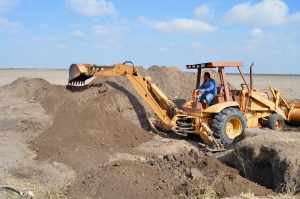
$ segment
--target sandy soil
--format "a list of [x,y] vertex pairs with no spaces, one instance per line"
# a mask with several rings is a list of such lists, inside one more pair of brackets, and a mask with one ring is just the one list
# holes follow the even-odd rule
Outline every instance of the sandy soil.
[[[254,88],[256,88],[262,91],[268,91],[270,86],[278,89],[283,93],[286,98],[290,100],[299,99],[300,97],[300,90],[298,85],[300,85],[300,76],[282,75],[254,75],[253,81],[254,83]],[[240,82],[242,82],[241,76],[237,75],[230,75],[229,74],[228,79],[235,87],[240,88]],[[249,80],[249,76],[245,75],[246,80],[250,82]]]
[[61,85],[65,85],[67,84],[68,76],[68,70],[58,70],[38,69],[0,69],[0,86],[11,83],[11,82],[20,77],[35,78],[42,78],[53,84]]
[[[11,82],[20,77],[37,78],[41,78],[46,80],[52,84],[63,85],[67,85],[68,74],[68,70],[61,70],[39,69],[0,69],[0,86],[11,83]],[[280,90],[281,90],[286,98],[292,100],[300,98],[300,91],[297,86],[300,85],[300,76],[280,75],[254,75],[254,87],[259,89],[263,91],[267,91],[270,85],[271,86]],[[236,87],[236,88],[240,88],[240,84],[244,82],[239,75],[228,75],[228,79],[232,85]],[[249,80],[249,76],[245,75],[248,82]]]
[[[17,72],[13,70],[0,70],[1,84],[9,84],[0,87],[0,123],[0,153],[1,157],[0,166],[0,184],[5,184],[25,190],[31,190],[40,198],[183,198],[197,198],[201,197],[212,198],[233,197],[242,193],[250,192],[260,196],[273,194],[273,191],[248,180],[240,175],[239,171],[222,164],[214,155],[201,152],[197,144],[197,137],[182,138],[171,134],[155,134],[149,130],[146,117],[153,114],[136,93],[126,78],[121,77],[113,78],[96,78],[90,85],[79,88],[73,88],[64,86],[67,76],[67,71],[59,70],[52,71],[42,70],[24,70]],[[178,104],[182,103],[183,99],[189,98],[195,83],[195,74],[182,72],[176,68],[159,67],[153,67],[147,70],[142,69],[141,73],[150,75],[160,88]],[[39,79],[22,78],[12,81],[19,76],[38,77]],[[181,82],[177,82],[177,77],[181,77]]]

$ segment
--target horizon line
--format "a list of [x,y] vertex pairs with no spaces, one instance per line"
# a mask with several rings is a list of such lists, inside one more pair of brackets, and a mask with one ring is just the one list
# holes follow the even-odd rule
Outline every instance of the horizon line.
[[[0,70],[70,70],[67,68],[56,68],[46,67],[42,68],[38,67],[5,67],[0,67]],[[253,75],[261,75],[272,76],[270,75],[283,76],[287,75],[290,76],[300,76],[300,74],[296,73],[253,73]],[[225,74],[232,75],[239,75],[239,72],[230,72],[228,73]],[[184,72],[188,72],[190,71],[184,70],[182,70],[179,66],[178,68],[180,69]],[[250,73],[242,73],[245,75],[250,75]],[[153,66],[148,66],[150,67],[146,67],[144,68],[149,68]],[[192,71],[190,72],[195,73],[197,71],[192,72]],[[165,66],[163,67],[167,67],[169,66]],[[171,66],[169,67],[173,67],[175,66]],[[138,65],[137,67],[139,67]],[[177,67],[176,65],[175,67]]]

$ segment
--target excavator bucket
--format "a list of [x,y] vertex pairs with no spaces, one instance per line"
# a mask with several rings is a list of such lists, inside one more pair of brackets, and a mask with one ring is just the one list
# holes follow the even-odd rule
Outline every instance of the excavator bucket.
[[74,85],[80,85],[84,84],[87,79],[91,78],[96,71],[96,68],[91,65],[87,64],[72,64],[69,69],[69,81],[68,79],[69,84]]

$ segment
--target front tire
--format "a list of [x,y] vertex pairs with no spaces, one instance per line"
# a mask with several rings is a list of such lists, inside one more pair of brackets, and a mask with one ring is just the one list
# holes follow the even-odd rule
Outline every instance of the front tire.
[[212,128],[213,132],[217,135],[227,144],[231,144],[236,140],[239,138],[243,137],[244,133],[244,129],[246,128],[247,124],[246,120],[243,114],[239,109],[230,107],[232,108],[227,108],[223,110],[218,114],[216,115],[212,121]]
[[285,126],[285,121],[283,117],[281,115],[277,114],[273,114],[269,117],[268,122],[268,126],[269,128],[278,132],[283,131]]

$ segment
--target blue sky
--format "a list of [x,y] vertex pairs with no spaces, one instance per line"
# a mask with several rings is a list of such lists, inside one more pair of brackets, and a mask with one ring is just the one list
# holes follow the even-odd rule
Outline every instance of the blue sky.
[[54,0],[50,1],[32,0],[0,0],[0,67],[26,67],[67,68],[73,62],[85,63],[108,64],[120,63],[126,60],[131,60],[137,65],[149,66],[154,65],[175,65],[184,69],[186,64],[213,61],[242,61],[249,66],[253,60],[256,64],[255,72],[260,73],[300,73],[300,1],[290,0],[229,0],[225,1],[219,0],[150,0]]

